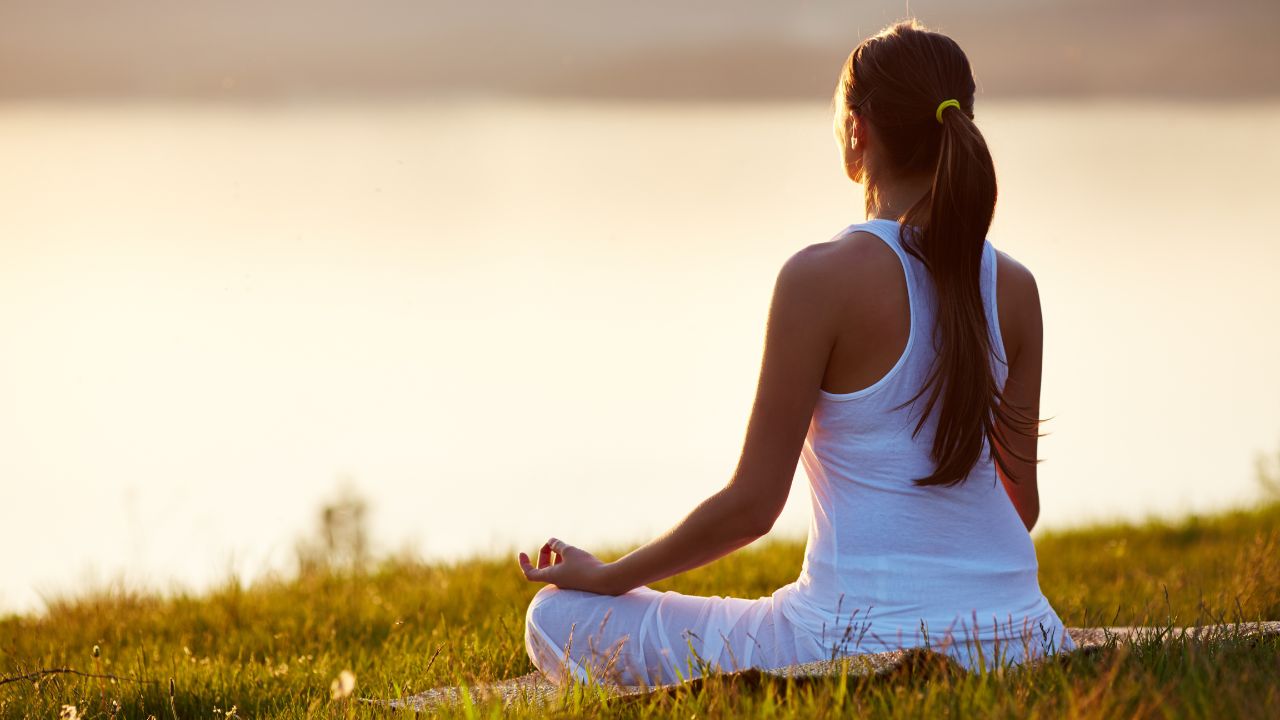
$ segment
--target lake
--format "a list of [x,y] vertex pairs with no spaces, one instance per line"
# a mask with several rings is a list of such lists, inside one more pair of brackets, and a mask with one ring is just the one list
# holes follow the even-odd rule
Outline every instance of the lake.
[[[5,492],[0,511],[0,611],[38,610],[43,599],[116,580],[135,586],[200,589],[235,573],[245,578],[291,569],[297,537],[314,532],[317,508],[345,482],[368,500],[374,550],[441,559],[535,547],[550,534],[587,547],[617,547],[665,529],[730,479],[753,398],[772,280],[789,254],[861,220],[861,192],[841,175],[826,102],[771,104],[604,103],[473,98],[464,100],[249,104],[0,104],[0,474]],[[1071,100],[980,101],[977,116],[995,155],[1001,193],[991,240],[1036,273],[1044,308],[1046,338],[1040,455],[1041,529],[1217,509],[1256,498],[1255,456],[1280,450],[1280,238],[1274,221],[1280,159],[1280,103],[1205,104]],[[774,534],[800,536],[809,514],[803,473]]]

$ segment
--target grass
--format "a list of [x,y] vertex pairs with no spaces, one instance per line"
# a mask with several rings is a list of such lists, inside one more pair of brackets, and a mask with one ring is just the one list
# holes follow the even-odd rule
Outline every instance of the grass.
[[[394,697],[441,685],[516,676],[532,671],[522,645],[523,612],[536,587],[524,582],[511,558],[432,565],[390,560],[364,572],[313,571],[296,578],[263,581],[246,587],[232,581],[202,596],[161,596],[116,589],[53,601],[45,614],[0,619],[0,674],[8,678],[47,668],[65,668],[114,678],[61,674],[0,684],[0,716],[52,718],[73,704],[80,717],[180,719],[218,717],[388,717],[389,711],[330,698],[330,683],[345,669],[355,674],[357,697]],[[561,701],[546,708],[471,703],[448,711],[461,717],[536,716],[571,717],[821,717],[853,714],[874,717],[1255,717],[1269,715],[1280,703],[1280,639],[1225,638],[1201,643],[1173,640],[1117,644],[1098,653],[1032,669],[980,674],[740,683],[711,678],[698,688],[638,699],[611,698],[580,687],[567,691]],[[1117,524],[1037,535],[1042,588],[1068,626],[1119,624],[1177,625],[1280,618],[1280,502],[1248,510],[1137,525]],[[760,596],[795,578],[803,544],[774,539],[657,586],[692,593]]]

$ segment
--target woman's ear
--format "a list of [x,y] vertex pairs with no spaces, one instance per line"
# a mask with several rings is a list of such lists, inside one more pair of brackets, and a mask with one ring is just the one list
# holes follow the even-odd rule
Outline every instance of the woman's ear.
[[860,182],[864,171],[864,152],[866,148],[866,137],[867,131],[864,122],[860,122],[854,113],[850,113],[846,122],[845,128],[847,133],[843,143],[846,175],[854,182]]

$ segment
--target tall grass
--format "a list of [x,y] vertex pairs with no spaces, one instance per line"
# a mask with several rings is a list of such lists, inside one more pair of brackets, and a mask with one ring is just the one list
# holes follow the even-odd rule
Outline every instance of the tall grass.
[[[0,619],[0,673],[9,679],[46,669],[70,669],[91,675],[45,674],[0,685],[0,717],[57,717],[67,704],[81,717],[159,718],[254,717],[386,717],[390,711],[331,698],[331,682],[345,669],[355,674],[357,697],[396,697],[436,686],[508,678],[532,671],[522,644],[523,613],[536,587],[525,582],[512,559],[479,559],[431,565],[391,559],[364,571],[316,567],[296,578],[262,581],[246,587],[233,580],[202,596],[162,596],[116,588],[52,601],[44,614]],[[1129,643],[1032,669],[970,674],[916,672],[875,679],[837,678],[810,681],[708,679],[698,685],[635,700],[573,687],[549,707],[469,701],[445,713],[465,717],[707,716],[812,717],[853,714],[875,717],[1262,717],[1280,707],[1280,640],[1222,637],[1204,643],[1175,638]],[[1171,625],[1280,619],[1280,502],[1251,509],[1137,525],[1115,524],[1038,535],[1041,587],[1068,626],[1127,624]],[[654,586],[683,592],[757,597],[795,578],[804,546],[797,540],[768,540],[706,567]]]

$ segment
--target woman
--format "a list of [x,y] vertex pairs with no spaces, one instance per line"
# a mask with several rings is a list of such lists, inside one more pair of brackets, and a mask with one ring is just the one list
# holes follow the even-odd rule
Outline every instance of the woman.
[[[740,462],[730,482],[664,535],[610,564],[553,537],[534,561],[521,552],[519,562],[528,580],[547,583],[527,609],[526,644],[534,665],[554,679],[604,680],[632,685],[676,682],[713,668],[772,667],[926,645],[970,668],[1020,662],[1075,647],[1038,585],[1036,555],[1029,533],[1037,518],[1036,453],[1042,354],[1041,311],[1032,273],[985,240],[996,202],[995,172],[987,146],[972,119],[975,84],[967,58],[954,41],[908,20],[864,41],[847,58],[835,94],[835,131],[848,177],[866,187],[866,221],[791,256],[778,275],[769,316],[761,376]],[[810,481],[813,514],[799,578],[765,598],[701,597],[652,590],[645,585],[710,562],[767,534],[784,506],[798,457]]]

